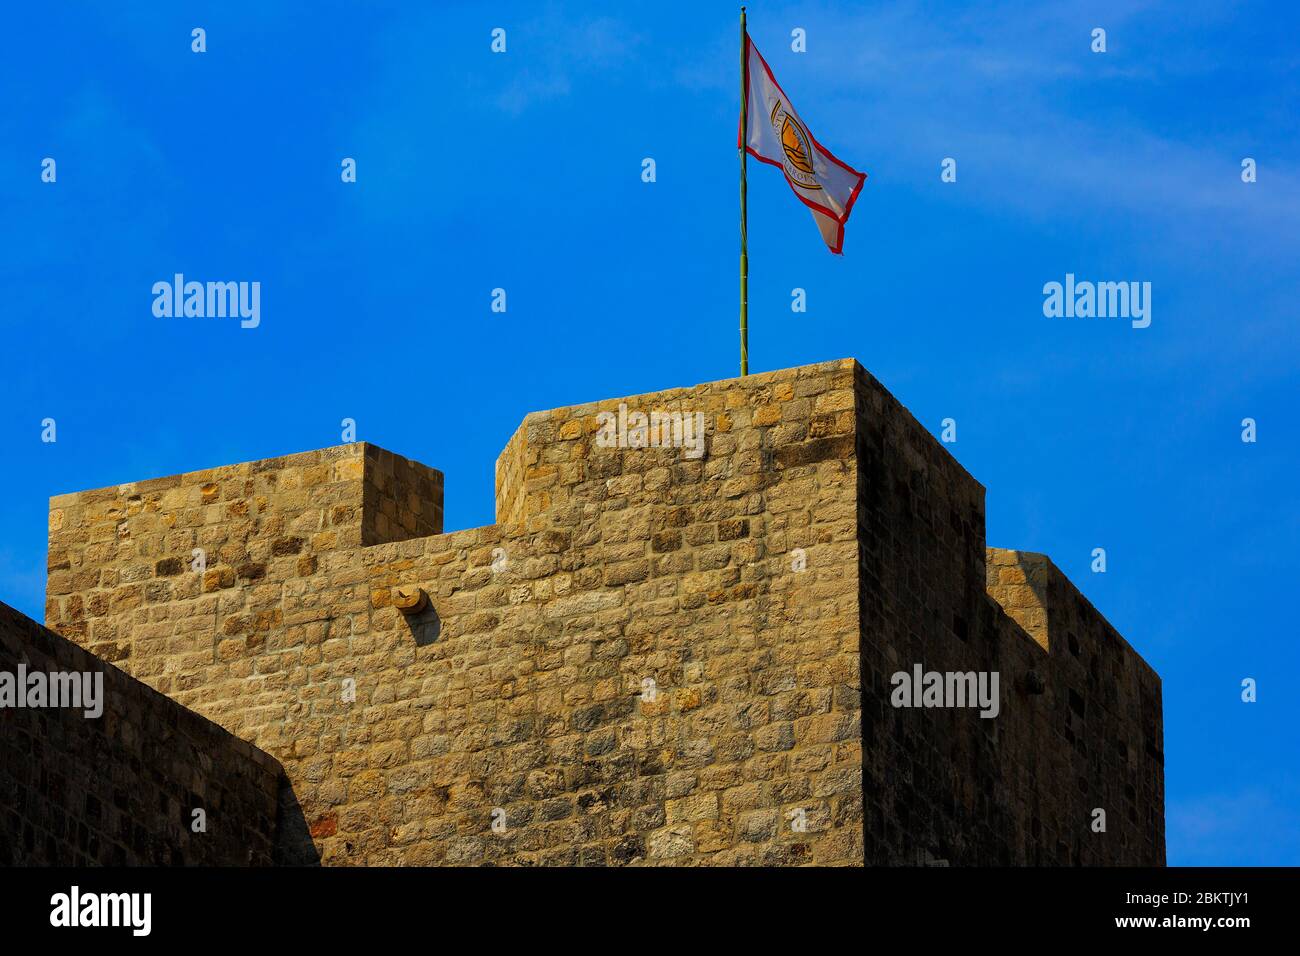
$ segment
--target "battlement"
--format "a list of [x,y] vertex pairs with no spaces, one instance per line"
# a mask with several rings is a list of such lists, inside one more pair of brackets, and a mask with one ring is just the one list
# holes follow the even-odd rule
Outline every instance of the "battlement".
[[[1160,679],[1044,557],[985,549],[984,488],[858,363],[844,360],[528,414],[496,462],[497,524],[442,534],[442,474],[370,445],[353,445],[51,498],[47,626],[281,761],[323,863],[561,864],[1164,863]],[[919,665],[928,671],[999,675],[997,718],[961,706],[895,707],[890,684]],[[1106,811],[1107,830],[1093,830],[1097,808]]]
[[[137,643],[153,659],[189,648],[171,626],[158,627],[151,609],[177,605],[194,609],[195,599],[236,589],[259,593],[291,580],[311,577],[326,556],[368,545],[441,533],[443,474],[366,442],[57,496],[50,498],[47,619],[106,661],[124,661]],[[252,625],[265,631],[278,615],[260,610]]]

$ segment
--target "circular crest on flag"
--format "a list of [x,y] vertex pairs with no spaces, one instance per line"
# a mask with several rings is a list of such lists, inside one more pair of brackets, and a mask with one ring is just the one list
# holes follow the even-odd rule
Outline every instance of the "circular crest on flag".
[[784,154],[782,166],[792,182],[804,189],[819,190],[823,187],[816,181],[812,158],[813,150],[811,137],[795,116],[785,110],[782,102],[778,97],[774,102],[770,116],[772,125],[781,142]]

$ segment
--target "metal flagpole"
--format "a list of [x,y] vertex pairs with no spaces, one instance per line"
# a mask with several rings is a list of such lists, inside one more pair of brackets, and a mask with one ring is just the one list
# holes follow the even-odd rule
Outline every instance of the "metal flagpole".
[[741,241],[740,262],[740,371],[742,376],[748,375],[748,332],[747,309],[748,268],[747,243],[747,199],[746,178],[747,156],[746,148],[747,132],[747,99],[748,95],[747,72],[748,51],[745,6],[741,6],[740,19],[741,59],[741,100],[739,157],[740,161],[740,237]]

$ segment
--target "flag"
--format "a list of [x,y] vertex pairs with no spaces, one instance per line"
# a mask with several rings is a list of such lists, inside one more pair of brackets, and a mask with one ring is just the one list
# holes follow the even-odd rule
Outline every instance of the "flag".
[[816,141],[798,116],[792,104],[775,79],[768,65],[746,34],[747,54],[745,59],[746,127],[739,135],[739,145],[759,161],[781,168],[793,192],[810,210],[824,240],[832,253],[841,254],[844,228],[866,176],[840,161]]

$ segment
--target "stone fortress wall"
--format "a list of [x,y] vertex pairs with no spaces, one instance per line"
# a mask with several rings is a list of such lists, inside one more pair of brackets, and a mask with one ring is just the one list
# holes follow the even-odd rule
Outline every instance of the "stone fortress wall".
[[[442,474],[365,443],[55,497],[51,501],[47,627],[275,759],[285,775],[272,861],[383,865],[851,864],[1164,864],[1160,679],[1044,556],[985,548],[983,487],[854,360],[843,360],[528,415],[497,461],[497,524],[442,534]],[[999,674],[998,717],[986,720],[974,708],[892,706],[892,674],[923,670]],[[703,416],[703,455],[677,447],[610,447],[602,413],[621,414],[640,412]],[[209,830],[238,823],[211,812]],[[423,606],[398,608],[420,591]]]

